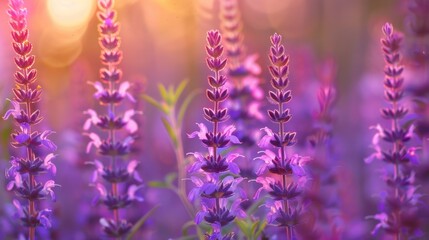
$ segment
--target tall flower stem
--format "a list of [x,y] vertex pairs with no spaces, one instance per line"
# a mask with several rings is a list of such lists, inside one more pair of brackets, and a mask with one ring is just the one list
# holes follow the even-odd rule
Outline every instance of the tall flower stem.
[[[185,161],[184,157],[185,155],[183,147],[183,142],[181,138],[182,137],[179,137],[177,143],[177,148],[174,150],[177,161],[178,175],[178,191],[177,193],[188,214],[191,218],[193,218],[195,214],[195,212],[194,208],[187,198],[186,182],[184,180],[186,177]],[[181,131],[178,131],[178,134],[181,134]],[[177,127],[174,124],[173,127]]]
[[176,112],[173,106],[170,114],[168,116],[172,127],[175,131],[176,137],[176,146],[174,146],[174,151],[176,158],[177,162],[178,180],[178,188],[176,191],[176,193],[180,199],[185,208],[188,214],[192,219],[195,215],[195,209],[192,205],[187,198],[186,182],[183,180],[187,178],[186,177],[185,154],[183,144],[182,133],[182,129],[176,119]]
[[[113,146],[116,144],[116,129],[113,128],[109,130],[109,138]],[[117,199],[119,195],[118,192],[118,184],[114,181],[111,185],[113,197]],[[118,168],[117,167],[116,160],[116,156],[112,154],[111,159],[110,166],[110,170],[113,171]],[[115,208],[114,210],[113,208],[113,213],[115,222],[119,222],[120,218],[119,213],[119,208]],[[108,112],[114,116],[116,116],[115,110],[115,106],[113,102],[110,102],[108,108],[109,108]],[[108,85],[109,85],[109,90],[112,94],[116,89],[115,82],[111,81],[110,81]],[[108,62],[108,67],[109,71],[113,71],[117,67],[115,65],[110,62]],[[110,33],[108,34],[109,38],[113,38],[112,34]],[[117,239],[120,240],[119,236]]]
[[[191,201],[198,197],[200,198],[202,206],[202,210],[196,214],[196,223],[199,224],[203,219],[207,222],[212,225],[213,230],[212,234],[206,233],[206,239],[223,239],[228,240],[234,237],[233,231],[223,236],[222,231],[223,227],[229,224],[238,216],[243,217],[244,213],[239,207],[243,194],[239,196],[233,196],[241,192],[237,186],[243,179],[239,177],[235,178],[230,173],[239,174],[239,166],[232,161],[240,155],[236,154],[224,155],[219,150],[226,147],[230,144],[239,144],[238,139],[231,134],[235,131],[235,127],[231,125],[221,129],[219,123],[226,121],[228,117],[227,108],[223,108],[220,103],[225,101],[229,95],[227,90],[224,86],[227,80],[225,76],[221,74],[221,70],[226,66],[226,59],[222,59],[223,48],[219,31],[209,31],[207,35],[207,47],[206,45],[207,57],[206,62],[213,75],[208,77],[208,82],[210,87],[206,91],[207,98],[213,103],[212,108],[203,108],[204,118],[211,123],[212,129],[209,131],[205,124],[198,124],[200,130],[188,135],[192,138],[197,136],[207,148],[207,152],[203,153],[197,152],[192,154],[196,160],[192,165],[188,171],[194,175],[190,177],[196,187],[190,191],[189,196]],[[228,199],[234,199],[230,208]]]
[[[223,42],[228,60],[226,72],[229,81],[227,85],[230,95],[225,104],[228,108],[231,122],[237,127],[236,135],[242,143],[235,152],[241,152],[247,159],[252,159],[255,151],[254,147],[256,145],[259,128],[258,123],[262,120],[264,120],[264,116],[260,109],[264,95],[263,91],[260,86],[261,78],[258,76],[261,72],[261,68],[256,62],[258,54],[247,55],[245,49],[244,41],[243,26],[240,11],[239,1],[235,0],[220,0],[220,25],[223,36]],[[249,174],[245,177],[254,178],[253,174],[250,173],[253,167],[251,162],[244,161],[241,166],[244,174]],[[251,188],[248,184],[244,187]]]
[[[401,120],[408,114],[408,109],[400,104],[403,97],[404,89],[403,85],[404,81],[402,74],[404,69],[401,63],[401,59],[400,48],[402,40],[402,36],[394,31],[392,24],[386,23],[382,29],[385,36],[381,41],[384,58],[386,64],[384,70],[385,75],[384,82],[384,96],[390,107],[381,108],[381,116],[389,121],[390,127],[385,128],[380,125],[375,126],[378,132],[375,136],[373,142],[373,146],[376,151],[372,156],[366,159],[367,163],[374,158],[378,158],[388,164],[389,170],[384,179],[388,189],[387,194],[382,203],[384,207],[383,212],[370,217],[379,221],[372,233],[375,234],[379,228],[385,229],[387,233],[393,235],[394,240],[402,240],[407,239],[413,235],[419,227],[416,226],[418,210],[419,195],[415,194],[414,177],[415,173],[411,169],[410,164],[418,164],[415,157],[414,148],[407,147],[406,144],[412,138],[414,126],[401,126]],[[385,142],[382,146],[378,140],[382,140]]]
[[35,56],[31,55],[32,45],[29,41],[29,31],[27,28],[27,10],[24,6],[23,0],[10,0],[8,13],[10,17],[10,25],[12,29],[13,48],[16,54],[15,63],[18,69],[14,75],[15,79],[15,86],[13,90],[14,99],[9,101],[13,104],[13,109],[8,110],[3,118],[6,119],[12,116],[19,127],[16,132],[11,135],[12,140],[11,145],[17,148],[25,148],[25,157],[11,157],[11,166],[6,173],[8,180],[7,189],[15,191],[18,197],[25,201],[26,205],[21,205],[21,201],[15,200],[13,202],[18,212],[19,218],[24,226],[28,228],[28,239],[33,240],[36,238],[36,227],[43,226],[47,228],[52,227],[49,218],[51,210],[47,209],[39,210],[37,205],[39,201],[50,196],[55,202],[55,195],[52,188],[58,186],[52,179],[45,182],[37,182],[36,176],[51,171],[54,175],[56,172],[56,167],[51,161],[54,156],[53,152],[42,157],[43,152],[40,148],[46,147],[49,153],[56,150],[56,145],[46,137],[53,132],[46,130],[40,133],[32,127],[43,121],[36,103],[40,102],[42,91],[40,86],[35,87],[37,78],[37,70],[32,68],[35,62]]
[[[294,235],[294,227],[298,222],[301,204],[299,198],[302,186],[298,185],[299,179],[304,177],[302,157],[297,154],[288,154],[286,148],[295,144],[295,132],[286,131],[285,125],[291,118],[290,110],[284,106],[292,99],[291,91],[287,89],[289,81],[289,57],[285,53],[285,49],[281,42],[282,37],[278,34],[274,34],[271,38],[271,45],[269,57],[271,64],[269,68],[271,76],[271,84],[274,90],[269,91],[269,101],[277,107],[272,110],[268,110],[268,115],[272,122],[276,124],[278,131],[274,131],[267,127],[264,128],[266,135],[259,141],[259,146],[266,149],[261,157],[255,158],[263,161],[256,173],[259,177],[255,180],[262,185],[255,194],[254,199],[259,198],[260,192],[263,190],[267,191],[271,197],[267,200],[265,205],[270,211],[267,215],[267,219],[269,223],[285,229],[285,239],[292,240]],[[264,176],[267,171],[277,177]],[[277,149],[274,153],[270,148]]]
[[[284,122],[282,121],[278,121],[280,137],[280,139],[284,139],[284,133],[285,131],[284,126]],[[285,155],[285,146],[282,144],[280,148],[281,160],[281,164],[284,165],[286,164]],[[291,240],[292,234],[291,230],[289,226],[286,226],[286,238],[287,240]],[[282,175],[282,180],[283,186],[282,184],[283,191],[286,191],[287,181],[286,175]],[[288,199],[286,197],[284,200],[284,210],[288,213],[290,212],[289,209]],[[278,104],[278,109],[279,113],[283,113],[284,111],[283,106],[283,102],[279,101]],[[277,89],[277,95],[281,97],[282,91],[282,89]],[[281,72],[282,70],[280,66],[276,66],[277,68],[277,72]],[[278,78],[274,80],[279,80]]]
[[[33,199],[29,199],[29,215],[32,216],[36,216],[36,209],[35,202]],[[30,189],[34,189],[35,185],[35,177],[32,172],[29,172],[28,176],[30,185]],[[26,103],[25,101],[25,106],[27,113],[31,116],[33,112],[32,113],[31,104],[31,100],[27,99]],[[27,158],[30,162],[34,162],[34,156],[33,151],[29,148],[27,148]],[[29,228],[29,238],[30,240],[34,240],[35,238],[35,227],[31,226]],[[28,83],[26,84],[25,85],[25,91],[27,92],[32,89],[31,88],[30,84]],[[27,68],[25,68],[21,70],[23,75],[27,77]],[[28,128],[28,133],[31,137],[32,131],[31,124]]]
[[104,140],[95,132],[87,133],[91,140],[86,148],[88,153],[92,146],[96,147],[105,164],[98,160],[91,162],[96,168],[92,184],[99,192],[100,196],[99,201],[111,211],[111,219],[101,218],[100,222],[106,235],[112,238],[123,239],[129,232],[133,225],[121,216],[124,208],[136,201],[144,200],[135,193],[140,189],[142,180],[136,170],[139,163],[135,160],[127,161],[127,156],[131,150],[131,145],[134,141],[138,126],[133,117],[141,112],[131,109],[122,112],[122,103],[125,98],[135,103],[134,97],[128,91],[131,85],[128,81],[122,81],[122,72],[119,68],[122,58],[122,51],[120,51],[119,25],[116,21],[116,12],[113,8],[114,0],[98,0],[98,17],[100,21],[99,28],[100,35],[99,42],[101,49],[101,62],[103,66],[100,70],[100,81],[90,83],[97,90],[94,96],[102,106],[106,106],[105,114],[99,114],[91,108],[84,112],[90,117],[84,124],[84,130],[89,130],[93,124],[107,136]]
[[[404,93],[402,88],[386,88],[386,95],[396,96],[400,96]],[[393,147],[392,152],[397,153],[404,148],[403,141],[402,139],[395,139],[393,143]],[[401,178],[399,162],[395,161],[393,165],[393,179],[395,180]],[[399,111],[398,104],[398,100],[401,98],[396,97],[392,97],[387,99],[392,105],[391,110],[395,113]],[[398,119],[397,117],[391,119],[391,128],[394,133],[398,132],[401,130],[399,126]],[[399,69],[403,68],[399,64],[399,56],[398,59],[390,62],[388,68],[395,69]],[[390,78],[386,81],[390,81],[393,83],[398,83],[401,79],[401,75],[397,74],[391,74]],[[400,213],[400,209],[396,209],[393,213],[396,222],[400,225],[401,219]],[[395,185],[394,194],[394,199],[400,199],[400,190],[398,185]],[[394,240],[401,240],[401,229],[399,228],[395,233]],[[387,37],[392,37],[391,33],[387,27],[384,30]]]

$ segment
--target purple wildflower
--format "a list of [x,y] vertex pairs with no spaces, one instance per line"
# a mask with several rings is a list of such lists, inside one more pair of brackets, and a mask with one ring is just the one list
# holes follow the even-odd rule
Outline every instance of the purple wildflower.
[[306,214],[308,218],[316,220],[314,221],[307,221],[300,225],[298,230],[301,236],[305,239],[339,239],[342,229],[341,218],[339,212],[339,197],[338,199],[339,188],[337,182],[338,175],[334,152],[333,135],[333,105],[336,99],[336,89],[333,83],[335,75],[335,66],[333,61],[329,60],[323,64],[320,72],[319,79],[321,85],[318,92],[317,97],[319,108],[313,115],[313,129],[312,134],[308,137],[309,149],[309,153],[312,159],[309,163],[309,170],[308,175],[311,180],[311,184],[306,189],[303,194],[304,201],[309,201]]
[[18,212],[19,218],[24,226],[28,228],[28,239],[35,240],[36,228],[40,226],[51,228],[49,217],[51,210],[47,209],[42,210],[38,210],[38,202],[43,199],[50,197],[55,202],[55,194],[52,189],[58,185],[52,180],[43,182],[35,177],[49,171],[56,174],[56,168],[52,161],[55,155],[50,153],[43,157],[44,152],[39,149],[44,148],[51,152],[56,150],[56,145],[47,137],[53,132],[48,130],[40,132],[33,128],[43,120],[39,109],[37,109],[37,104],[41,99],[42,88],[36,84],[37,76],[37,70],[33,68],[35,60],[35,56],[31,55],[32,45],[28,40],[29,32],[27,28],[27,11],[22,0],[10,0],[8,13],[10,17],[9,23],[12,29],[13,48],[16,54],[15,63],[18,69],[14,76],[15,78],[15,86],[13,90],[14,97],[13,100],[9,100],[12,104],[13,108],[7,111],[3,118],[6,119],[10,117],[14,118],[18,127],[11,135],[12,138],[11,145],[16,148],[25,148],[26,156],[15,156],[11,157],[11,166],[6,173],[6,178],[10,181],[7,185],[7,190],[15,192],[17,197],[22,200],[14,200],[14,205]]
[[414,148],[407,147],[406,144],[412,137],[413,133],[413,126],[401,125],[401,120],[408,114],[408,109],[400,104],[404,90],[403,86],[404,80],[402,73],[404,69],[401,63],[401,55],[399,51],[403,37],[394,31],[393,27],[390,23],[386,23],[382,28],[385,38],[381,39],[382,48],[386,65],[384,70],[385,76],[384,85],[385,89],[384,93],[386,99],[392,106],[381,109],[381,116],[390,121],[390,128],[385,128],[380,125],[376,127],[377,132],[374,137],[373,143],[376,153],[367,158],[365,162],[369,162],[375,159],[381,160],[389,165],[383,178],[387,185],[387,190],[382,199],[382,207],[381,212],[371,217],[379,222],[375,227],[371,234],[376,234],[379,229],[383,229],[388,234],[393,235],[395,239],[407,239],[417,233],[418,228],[417,205],[419,196],[416,192],[416,187],[414,184],[414,172],[410,169],[410,164],[419,164],[414,156]]
[[[260,157],[256,158],[262,160],[259,164],[257,171],[259,177],[255,181],[263,185],[256,193],[254,198],[258,198],[262,190],[266,191],[272,197],[264,204],[269,210],[267,217],[269,223],[277,226],[286,228],[286,239],[293,239],[293,227],[298,223],[301,210],[300,201],[302,186],[306,180],[303,166],[304,166],[306,159],[296,154],[293,154],[287,151],[287,147],[294,145],[296,133],[287,131],[286,132],[285,125],[291,118],[290,111],[284,105],[292,99],[291,91],[286,89],[289,81],[288,77],[289,67],[289,56],[285,55],[285,51],[284,47],[281,43],[281,36],[276,33],[271,38],[272,45],[270,49],[269,58],[271,62],[269,69],[272,77],[271,84],[275,90],[269,92],[269,99],[271,103],[277,105],[278,109],[268,110],[268,115],[271,120],[278,125],[278,131],[274,131],[266,127],[264,130],[266,134],[259,143],[259,146],[263,148],[274,148],[276,151],[266,149]],[[267,171],[273,174],[273,178],[264,176]]]
[[[95,147],[102,159],[91,162],[95,167],[92,184],[98,191],[99,195],[96,199],[98,203],[103,203],[112,213],[113,219],[100,218],[100,223],[106,235],[115,238],[122,238],[128,233],[132,226],[120,213],[120,209],[127,207],[136,201],[144,201],[136,193],[142,186],[142,180],[136,171],[138,160],[119,161],[131,152],[131,145],[135,140],[133,134],[138,130],[138,126],[133,117],[140,112],[131,109],[119,114],[117,110],[125,98],[134,103],[134,98],[128,91],[131,85],[128,81],[121,82],[122,72],[118,67],[122,58],[122,53],[119,49],[120,42],[119,37],[119,25],[116,21],[116,12],[113,8],[114,0],[98,0],[99,9],[98,17],[101,22],[99,29],[101,36],[99,41],[101,48],[101,61],[104,66],[100,71],[100,81],[90,83],[96,90],[94,97],[103,106],[107,106],[107,113],[101,114],[92,109],[83,112],[89,116],[83,127],[86,132],[94,125],[107,134],[106,139],[93,131],[86,134],[91,140],[87,146],[87,152],[91,151],[91,147]],[[124,137],[120,139],[119,134]]]
[[236,134],[242,143],[241,147],[247,148],[247,152],[251,152],[249,148],[254,147],[257,140],[257,130],[253,129],[255,124],[253,124],[265,118],[260,109],[262,100],[265,96],[260,86],[261,79],[257,76],[262,72],[260,67],[256,62],[258,55],[246,55],[243,41],[242,24],[238,2],[237,0],[220,0],[221,12],[221,29],[224,37],[223,41],[228,59],[227,68],[227,76],[230,80],[225,85],[229,91],[229,97],[225,103],[225,106],[228,107],[231,121],[235,123],[237,128]]
[[[233,143],[239,143],[238,139],[232,134],[236,129],[232,125],[222,128],[219,123],[227,120],[228,116],[227,109],[220,106],[222,102],[226,100],[228,96],[228,91],[224,86],[227,80],[225,76],[221,74],[222,69],[226,66],[226,59],[222,59],[223,46],[221,44],[221,34],[217,31],[209,31],[207,35],[207,45],[206,49],[208,56],[207,61],[207,65],[214,75],[208,77],[209,86],[213,89],[207,89],[206,94],[209,100],[214,104],[213,108],[203,108],[204,116],[213,126],[211,131],[203,124],[198,124],[200,130],[188,135],[192,138],[198,137],[208,150],[207,154],[199,153],[190,153],[195,157],[196,161],[188,170],[194,174],[191,178],[196,187],[190,191],[189,196],[190,200],[201,197],[202,210],[197,213],[195,220],[198,225],[203,219],[213,227],[213,234],[206,234],[207,239],[231,239],[235,236],[232,232],[226,235],[222,235],[222,227],[227,225],[232,222],[235,218],[245,216],[239,206],[243,194],[236,193],[243,193],[237,185],[242,181],[242,178],[233,178],[230,173],[239,174],[239,169],[233,161],[239,156],[238,154],[222,155],[220,151]],[[229,201],[233,198],[235,199],[229,208]]]

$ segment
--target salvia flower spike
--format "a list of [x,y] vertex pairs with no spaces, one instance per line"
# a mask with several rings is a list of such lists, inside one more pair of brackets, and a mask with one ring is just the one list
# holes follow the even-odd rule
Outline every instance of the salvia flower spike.
[[17,210],[19,218],[24,226],[28,229],[28,239],[33,240],[36,236],[36,228],[42,226],[47,228],[51,227],[50,217],[51,209],[40,209],[39,202],[43,199],[49,198],[55,201],[55,194],[52,188],[59,186],[52,180],[48,180],[44,182],[36,177],[47,172],[56,173],[56,167],[52,160],[55,156],[52,152],[56,151],[56,146],[48,137],[53,131],[47,130],[40,132],[34,129],[36,125],[42,121],[42,116],[37,106],[41,99],[42,89],[37,85],[37,70],[33,68],[35,60],[35,56],[31,55],[32,45],[29,41],[29,31],[27,27],[27,11],[22,0],[10,0],[8,13],[9,15],[9,22],[12,29],[12,45],[16,54],[15,63],[18,68],[14,75],[15,79],[15,86],[13,89],[13,100],[8,99],[13,108],[9,109],[4,115],[4,119],[11,117],[15,120],[17,127],[11,137],[11,145],[16,148],[25,149],[23,156],[12,156],[10,161],[11,166],[6,172],[6,177],[8,181],[7,190],[14,191],[18,199],[12,201]]
[[376,234],[379,229],[383,229],[388,234],[392,234],[395,240],[408,239],[418,232],[418,207],[417,205],[419,196],[416,192],[416,187],[414,183],[415,178],[415,174],[410,166],[412,164],[418,164],[415,154],[415,148],[406,146],[413,134],[413,126],[401,125],[401,120],[408,114],[408,109],[400,103],[403,97],[404,89],[403,85],[404,81],[402,74],[404,69],[401,63],[401,58],[400,49],[402,38],[400,34],[394,32],[393,27],[389,22],[383,26],[382,31],[385,37],[381,39],[381,43],[385,61],[384,96],[391,107],[381,108],[381,116],[391,122],[389,128],[382,127],[380,124],[374,127],[377,132],[373,139],[373,148],[377,151],[364,160],[368,163],[375,159],[380,160],[387,164],[383,179],[387,185],[387,192],[383,195],[381,204],[382,208],[379,213],[369,217],[378,221],[372,233]]
[[231,121],[235,123],[237,128],[236,135],[242,143],[241,147],[243,151],[248,153],[253,152],[251,148],[256,146],[258,129],[253,129],[256,122],[264,119],[264,115],[260,109],[261,103],[264,98],[263,91],[260,86],[261,79],[257,76],[261,73],[261,68],[256,62],[258,57],[256,54],[250,55],[246,55],[244,51],[245,47],[243,43],[242,23],[240,13],[239,4],[237,0],[220,0],[221,14],[221,27],[226,55],[228,59],[227,67],[227,76],[229,80],[226,85],[229,91],[229,97],[224,105],[228,107]]
[[239,169],[234,160],[241,155],[236,154],[222,155],[221,150],[234,143],[239,144],[238,140],[233,134],[235,127],[231,125],[222,127],[220,123],[226,121],[228,118],[227,108],[222,108],[221,104],[228,96],[228,91],[224,86],[227,80],[225,76],[220,73],[226,67],[226,59],[222,59],[223,47],[221,44],[221,34],[217,31],[209,31],[207,35],[207,45],[206,49],[208,56],[207,61],[207,65],[214,75],[208,77],[208,81],[210,88],[206,90],[206,96],[213,104],[213,108],[203,108],[204,118],[213,125],[211,131],[202,123],[198,124],[199,130],[188,135],[192,138],[198,137],[207,149],[207,153],[194,152],[189,154],[193,155],[196,161],[190,166],[189,171],[192,175],[191,180],[195,184],[195,188],[190,191],[189,198],[192,202],[196,198],[200,198],[202,206],[202,210],[197,213],[195,220],[197,224],[204,220],[211,225],[214,233],[206,234],[207,239],[231,239],[235,236],[233,232],[222,235],[222,228],[230,223],[237,217],[244,217],[244,213],[240,207],[244,193],[237,185],[244,179],[240,177],[234,177],[230,174],[239,174]]
[[[278,108],[272,110],[268,110],[268,116],[270,120],[278,125],[278,130],[274,131],[267,127],[263,129],[266,134],[259,142],[259,146],[265,149],[257,160],[262,160],[257,169],[257,174],[259,177],[255,180],[262,185],[253,198],[258,199],[262,190],[266,191],[271,197],[264,205],[270,210],[266,217],[269,223],[277,226],[286,228],[286,239],[292,240],[293,236],[293,228],[298,222],[301,211],[300,200],[302,189],[302,185],[305,181],[304,171],[303,166],[304,162],[304,158],[296,154],[288,153],[287,148],[295,144],[295,132],[286,131],[285,125],[291,118],[290,110],[284,107],[292,98],[291,91],[287,90],[289,66],[289,57],[285,53],[285,49],[281,42],[281,35],[275,33],[271,38],[272,45],[270,49],[269,57],[271,64],[269,68],[271,75],[271,84],[274,89],[268,93],[268,100]],[[266,176],[265,172],[270,172],[274,177]],[[277,151],[272,151],[268,148],[273,148]]]
[[220,11],[221,29],[223,37],[223,42],[228,59],[229,68],[237,71],[240,70],[245,70],[242,68],[242,64],[244,53],[243,39],[241,18],[237,0],[221,0],[220,3]]
[[324,63],[321,69],[319,78],[321,85],[317,93],[318,110],[313,113],[313,128],[312,133],[307,139],[309,144],[308,151],[312,161],[309,163],[307,175],[311,182],[305,190],[303,194],[303,201],[310,202],[306,208],[306,217],[315,219],[315,221],[307,221],[301,224],[297,229],[300,235],[304,239],[318,239],[320,235],[324,235],[323,239],[339,239],[343,229],[341,223],[342,217],[339,213],[340,200],[338,196],[339,189],[337,181],[338,175],[336,168],[337,163],[334,145],[334,104],[336,100],[336,89],[334,85],[335,67],[333,60],[329,60]]
[[125,156],[130,153],[131,146],[134,141],[134,136],[139,127],[133,117],[140,112],[133,109],[118,113],[124,100],[135,101],[134,97],[127,91],[131,85],[128,81],[122,81],[122,72],[118,67],[122,58],[122,53],[119,49],[120,44],[119,31],[119,25],[116,21],[116,12],[113,8],[114,0],[98,0],[98,17],[100,21],[99,28],[100,35],[99,42],[101,49],[101,61],[104,66],[100,71],[100,81],[90,83],[96,90],[94,97],[102,106],[106,106],[106,113],[102,114],[90,108],[85,112],[89,117],[84,125],[84,130],[88,131],[93,126],[97,127],[103,135],[92,132],[86,133],[90,140],[87,147],[87,153],[94,146],[101,158],[90,162],[95,168],[91,184],[100,192],[96,202],[104,204],[112,212],[112,216],[100,219],[103,230],[108,237],[117,238],[122,238],[127,235],[132,227],[132,223],[128,222],[119,211],[135,202],[144,200],[136,192],[142,187],[142,181],[136,169],[139,164],[137,160],[127,160]]

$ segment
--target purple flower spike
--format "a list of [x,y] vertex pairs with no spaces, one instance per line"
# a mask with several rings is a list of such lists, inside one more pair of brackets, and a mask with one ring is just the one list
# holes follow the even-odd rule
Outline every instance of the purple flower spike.
[[[85,152],[90,152],[92,147],[95,147],[100,158],[89,163],[95,167],[91,185],[95,187],[99,193],[97,200],[113,213],[111,218],[101,218],[100,223],[106,236],[114,238],[124,238],[129,232],[133,224],[124,219],[120,210],[129,206],[135,202],[139,202],[143,200],[137,192],[142,186],[142,181],[136,170],[139,161],[123,158],[130,153],[131,146],[134,141],[134,135],[139,129],[134,117],[141,112],[131,109],[127,110],[122,113],[117,111],[124,101],[136,102],[134,98],[129,91],[131,83],[122,80],[122,72],[118,66],[123,58],[120,50],[119,25],[115,20],[116,12],[113,8],[114,0],[98,0],[99,11],[97,15],[100,21],[99,29],[100,37],[99,42],[101,49],[101,61],[104,66],[100,71],[100,81],[88,83],[95,88],[94,98],[103,106],[107,108],[105,113],[98,113],[90,108],[83,113],[90,117],[85,121],[83,128],[87,132],[95,125],[99,131],[85,133],[90,139]],[[119,138],[119,133],[123,131],[123,139]]]
[[320,85],[317,95],[319,107],[313,114],[313,127],[312,132],[308,137],[308,152],[313,160],[309,163],[307,176],[312,180],[308,187],[304,190],[303,197],[304,201],[309,203],[306,207],[306,213],[307,219],[316,219],[313,221],[305,221],[296,228],[303,239],[316,239],[323,234],[324,239],[339,239],[345,230],[341,223],[344,220],[340,214],[331,214],[339,211],[340,199],[337,199],[338,191],[339,187],[337,182],[338,176],[335,149],[333,142],[333,138],[334,110],[333,106],[336,100],[336,89],[334,85],[335,75],[335,62],[331,59],[323,63],[318,74]]
[[[262,79],[260,76],[261,72],[261,68],[257,61],[259,56],[256,54],[248,54],[245,42],[245,36],[243,32],[243,24],[239,0],[219,0],[220,12],[220,26],[223,37],[223,43],[228,60],[226,68],[226,75],[228,80],[225,85],[228,90],[229,96],[224,105],[228,108],[229,117],[229,121],[235,125],[236,129],[234,133],[241,144],[233,152],[243,155],[243,159],[249,159],[253,159],[258,150],[257,143],[260,135],[259,126],[260,122],[267,118],[261,109],[265,98],[263,89],[261,87]],[[243,177],[251,179],[255,178],[254,169],[253,164],[249,164],[245,161],[238,161],[237,167],[240,171]],[[243,183],[249,186],[242,186],[248,189],[249,199],[243,206],[245,208],[251,204],[254,187],[247,183]]]
[[393,27],[391,23],[385,23],[385,25],[383,25],[382,30],[385,36],[386,35],[387,37],[391,37],[391,36],[393,33]]
[[[237,154],[222,155],[220,150],[227,147],[232,143],[239,143],[238,139],[233,135],[235,127],[231,125],[223,127],[219,123],[225,121],[228,117],[227,109],[221,107],[221,103],[227,99],[228,95],[228,91],[225,87],[226,79],[221,73],[226,64],[226,59],[222,59],[223,46],[221,44],[221,34],[217,31],[209,31],[207,34],[207,44],[206,51],[208,56],[207,61],[207,65],[214,75],[208,77],[208,82],[211,89],[207,89],[206,94],[207,98],[214,104],[213,108],[204,108],[203,111],[205,119],[212,124],[212,131],[203,123],[198,124],[199,130],[187,135],[191,138],[197,137],[207,149],[206,153],[195,152],[190,154],[194,156],[195,162],[189,167],[188,171],[194,175],[190,178],[196,186],[189,193],[188,198],[193,201],[200,197],[202,210],[196,214],[195,221],[198,224],[204,220],[212,226],[213,230],[212,234],[206,234],[206,239],[232,239],[234,233],[222,234],[222,228],[232,222],[237,216],[241,218],[244,214],[238,206],[242,198],[246,194],[237,186],[243,179],[239,177],[234,177],[230,174],[239,174],[239,168],[233,161],[241,155]],[[229,207],[229,199],[235,199],[233,204]]]
[[[268,222],[277,226],[286,228],[286,235],[285,239],[290,240],[294,238],[294,227],[298,222],[301,210],[301,193],[306,179],[303,167],[306,159],[296,154],[289,153],[286,149],[295,144],[296,133],[287,131],[286,132],[285,125],[291,118],[290,111],[284,105],[292,99],[291,91],[286,89],[288,84],[289,56],[285,55],[285,51],[284,47],[281,43],[281,36],[275,33],[271,38],[272,45],[270,49],[269,58],[272,64],[269,68],[271,75],[271,84],[274,89],[268,93],[270,102],[278,107],[273,110],[268,110],[268,115],[272,122],[276,123],[278,127],[277,132],[267,127],[261,129],[267,134],[261,140],[258,145],[263,148],[273,148],[277,151],[266,150],[259,152],[263,154],[254,160],[262,160],[256,172],[259,177],[255,180],[262,185],[253,198],[259,198],[262,191],[267,192],[270,196],[265,206],[270,210],[267,216]],[[272,173],[275,178],[265,176],[266,172]]]
[[270,39],[273,46],[279,46],[281,42],[282,38],[281,35],[277,34],[279,33],[273,33],[275,34],[271,36]]
[[395,239],[405,239],[412,238],[418,234],[419,226],[418,210],[419,194],[416,193],[415,179],[414,178],[415,174],[411,169],[411,165],[419,164],[414,153],[416,147],[408,147],[407,144],[414,135],[413,126],[401,125],[409,110],[401,104],[404,89],[403,85],[404,79],[402,75],[403,69],[401,62],[400,45],[402,40],[402,36],[394,31],[393,27],[390,23],[386,23],[382,29],[385,36],[381,41],[384,57],[386,64],[384,71],[385,75],[384,84],[386,100],[391,106],[381,109],[381,116],[390,122],[388,128],[378,124],[375,128],[377,131],[373,139],[373,148],[377,151],[365,160],[368,163],[375,159],[380,160],[387,164],[386,167],[387,171],[383,178],[387,186],[387,191],[381,198],[381,204],[382,208],[379,213],[369,217],[378,221],[378,222],[371,234],[376,234],[381,228],[387,234],[393,235]]
[[31,55],[32,45],[28,39],[29,31],[27,28],[27,11],[22,0],[10,0],[8,13],[9,15],[9,22],[12,29],[12,45],[16,54],[15,63],[18,69],[14,75],[15,79],[15,86],[13,90],[14,97],[13,100],[6,99],[12,104],[13,108],[6,112],[3,119],[13,118],[19,127],[11,135],[11,145],[16,148],[25,148],[25,151],[16,151],[19,152],[25,152],[26,156],[12,156],[10,161],[11,166],[6,173],[6,177],[9,182],[7,185],[7,189],[14,192],[20,200],[14,199],[13,203],[17,210],[19,218],[23,226],[28,228],[28,239],[33,240],[36,235],[36,228],[40,226],[50,228],[51,224],[49,218],[51,210],[47,209],[38,211],[37,206],[42,199],[50,198],[55,202],[55,194],[52,188],[59,186],[52,180],[47,180],[45,183],[35,177],[50,171],[54,174],[56,173],[56,168],[52,160],[56,155],[48,152],[56,151],[56,145],[47,137],[53,132],[48,130],[39,132],[35,129],[37,124],[43,120],[39,109],[37,109],[37,104],[41,99],[42,88],[36,84],[37,70],[32,68],[35,62],[35,56]]

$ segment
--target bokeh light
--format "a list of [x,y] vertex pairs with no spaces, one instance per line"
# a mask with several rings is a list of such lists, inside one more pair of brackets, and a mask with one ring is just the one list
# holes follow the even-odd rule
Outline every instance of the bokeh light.
[[[72,33],[58,31],[57,29],[45,29],[41,35],[38,47],[41,59],[44,63],[52,67],[58,68],[67,66],[75,61],[80,54],[82,50],[82,42],[80,38],[81,34],[76,35]],[[53,38],[56,41],[52,41]]]
[[86,24],[92,16],[95,9],[95,5],[96,1],[86,0],[48,0],[47,3],[48,12],[50,17],[54,23],[61,27],[75,27]]
[[96,5],[96,1],[80,0],[47,0],[46,5],[47,11],[51,21],[52,27],[43,29],[41,36],[41,40],[39,44],[41,59],[44,63],[52,67],[63,67],[72,63],[80,54],[82,50],[82,41],[81,39],[86,31],[89,22],[92,18],[94,14]]

